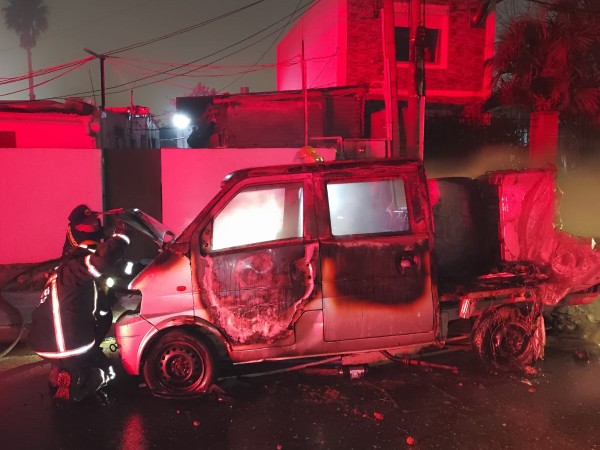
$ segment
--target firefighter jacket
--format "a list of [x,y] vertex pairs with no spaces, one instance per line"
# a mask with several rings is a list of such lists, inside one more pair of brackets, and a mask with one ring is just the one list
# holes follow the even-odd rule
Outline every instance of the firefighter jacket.
[[52,359],[60,359],[83,354],[95,346],[96,311],[98,298],[98,293],[95,280],[112,267],[124,254],[129,239],[125,234],[115,234],[99,245],[94,253],[83,247],[76,248],[71,254],[64,257],[55,271],[49,278],[41,297],[41,302],[32,314],[32,322],[28,337],[29,344],[32,350],[42,357]]

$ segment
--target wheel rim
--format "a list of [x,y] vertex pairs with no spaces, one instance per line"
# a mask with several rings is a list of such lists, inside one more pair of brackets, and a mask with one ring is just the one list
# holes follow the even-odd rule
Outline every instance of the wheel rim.
[[490,341],[491,351],[494,361],[501,363],[510,362],[517,360],[525,353],[528,347],[530,337],[527,328],[521,325],[514,323],[509,324],[503,323],[495,328],[492,334],[492,338]]
[[170,390],[185,391],[193,391],[196,386],[202,383],[206,372],[203,357],[194,347],[185,343],[173,343],[161,352],[158,359],[158,370],[161,384]]

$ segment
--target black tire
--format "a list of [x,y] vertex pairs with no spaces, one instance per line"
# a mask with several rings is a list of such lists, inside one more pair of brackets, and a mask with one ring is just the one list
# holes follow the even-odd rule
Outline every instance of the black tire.
[[491,308],[483,313],[474,324],[472,334],[472,348],[479,362],[488,370],[498,372],[517,371],[522,372],[528,367],[534,364],[536,360],[542,357],[545,343],[544,321],[542,315],[533,319],[529,317],[516,305],[505,305],[499,307]]
[[147,385],[154,395],[169,398],[191,398],[201,396],[205,394],[217,378],[217,369],[212,345],[208,344],[203,338],[187,332],[178,330],[168,332],[160,338],[149,351],[143,365],[143,375]]

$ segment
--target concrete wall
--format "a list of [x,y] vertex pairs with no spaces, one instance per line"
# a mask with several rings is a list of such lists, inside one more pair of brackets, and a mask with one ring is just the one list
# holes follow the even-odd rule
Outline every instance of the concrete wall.
[[[256,166],[267,166],[297,163],[297,148],[231,149],[205,149],[191,150],[171,148],[162,150],[162,193],[163,223],[177,235],[197,216],[212,197],[219,191],[221,182],[226,175],[238,169]],[[335,160],[335,149],[327,148],[320,148],[316,151],[327,161]]]
[[1,112],[0,117],[0,131],[16,133],[16,147],[24,149],[36,148],[77,149],[87,149],[96,148],[96,140],[90,133],[90,128],[93,120],[92,116],[45,112],[19,113]]
[[[65,236],[68,215],[75,205],[85,203],[95,210],[103,210],[102,152],[98,149],[18,149],[0,149],[0,264],[40,262],[58,258],[61,254]],[[162,221],[178,235],[217,192],[224,176],[235,170],[248,167],[297,163],[298,148],[269,148],[265,149],[162,149],[160,157],[162,170],[161,176],[162,194]],[[335,149],[319,148],[318,153],[327,160],[335,160]],[[136,193],[126,192],[127,205],[111,205],[112,207],[130,206],[137,201],[130,196]],[[137,195],[148,195],[148,191],[142,190]],[[139,205],[149,200],[140,197]]]
[[101,151],[97,149],[32,149],[18,148],[16,149],[0,149],[0,264],[47,261],[60,256],[65,237],[68,215],[75,205],[86,203],[93,209],[102,209]]

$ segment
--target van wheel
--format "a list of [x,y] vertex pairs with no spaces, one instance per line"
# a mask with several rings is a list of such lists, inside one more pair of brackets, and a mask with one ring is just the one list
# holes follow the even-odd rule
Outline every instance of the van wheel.
[[486,369],[497,372],[516,371],[522,371],[533,364],[536,360],[543,357],[545,341],[545,329],[542,315],[536,318],[526,314],[516,305],[506,305],[488,309],[478,318],[473,327],[472,336],[472,348],[479,361]]
[[189,398],[201,396],[210,388],[217,376],[217,371],[212,347],[199,337],[184,331],[171,331],[164,335],[153,345],[148,354],[143,365],[143,375],[146,383],[154,395],[171,398]]

